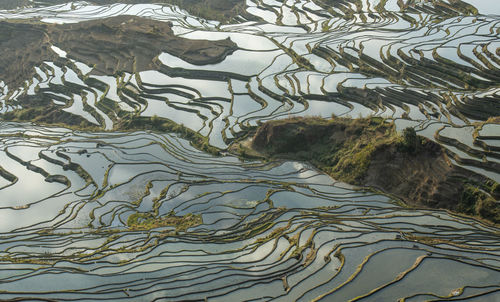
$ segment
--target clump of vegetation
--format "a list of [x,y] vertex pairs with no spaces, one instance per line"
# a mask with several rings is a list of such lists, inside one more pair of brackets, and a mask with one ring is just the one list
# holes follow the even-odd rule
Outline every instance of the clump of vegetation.
[[165,227],[170,226],[175,227],[176,231],[185,231],[188,229],[202,224],[203,222],[201,214],[194,214],[190,213],[183,216],[177,216],[172,212],[166,216],[162,217],[156,217],[151,213],[135,213],[129,216],[127,223],[128,227],[133,230],[148,230],[161,227]]
[[500,197],[500,184],[496,182],[492,185],[491,185],[490,189],[490,193],[494,196]]
[[417,136],[415,129],[412,127],[408,127],[403,130],[402,135],[402,139],[399,145],[401,151],[403,151],[412,154],[416,153],[419,149],[421,145],[421,141]]
[[500,221],[500,209],[497,205],[495,199],[493,198],[479,187],[471,184],[465,184],[457,208],[458,211],[469,215],[476,215],[494,221]]

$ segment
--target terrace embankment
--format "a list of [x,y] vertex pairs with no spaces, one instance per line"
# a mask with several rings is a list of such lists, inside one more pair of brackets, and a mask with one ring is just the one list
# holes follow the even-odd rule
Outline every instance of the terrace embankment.
[[232,145],[231,150],[244,155],[309,161],[317,167],[335,178],[352,184],[371,187],[397,197],[411,206],[449,209],[458,212],[481,217],[496,223],[500,222],[500,205],[496,201],[500,196],[499,185],[490,179],[452,164],[443,148],[438,144],[423,137],[417,136],[412,128],[406,128],[402,135],[396,132],[394,125],[379,118],[356,119],[336,118],[329,120],[317,118],[291,118],[284,120],[270,121],[260,126],[251,139]]
[[39,65],[44,61],[53,61],[57,58],[57,54],[50,48],[51,44],[46,31],[47,26],[42,24],[35,24],[32,22],[15,20],[17,21],[0,21],[0,53],[2,53],[2,58],[0,61],[0,81],[4,81],[9,87],[21,85],[25,80],[31,78],[35,72],[34,67]]
[[[69,24],[45,24],[34,20],[9,20],[0,22],[0,51],[5,57],[0,62],[0,80],[8,86],[11,93],[20,86],[29,84],[26,80],[38,76],[35,67],[41,66],[44,61],[54,62],[57,66],[65,66],[73,64],[69,59],[59,56],[51,46],[55,46],[66,52],[67,57],[86,64],[93,67],[89,75],[113,75],[125,72],[133,73],[148,70],[160,69],[162,64],[157,64],[156,57],[165,51],[192,64],[201,65],[217,63],[237,49],[237,45],[228,39],[214,41],[187,39],[175,36],[171,28],[173,24],[140,17],[124,15],[105,19]],[[20,105],[22,109],[9,112],[3,115],[4,120],[19,121],[29,121],[50,124],[78,125],[82,127],[96,127],[81,117],[65,112],[63,107],[54,104],[51,97],[41,97],[35,102],[25,94],[17,98],[16,105]],[[72,93],[79,94],[79,87],[69,85],[65,86],[52,84],[52,89],[58,89],[60,93]],[[87,80],[88,76],[81,75],[82,79]]]
[[35,71],[34,67],[39,65],[44,61],[54,61],[59,56],[49,47],[53,45],[67,52],[67,56],[94,67],[91,73],[108,75],[120,72],[138,72],[146,70],[157,69],[154,59],[163,52],[167,52],[192,64],[201,65],[218,63],[238,48],[230,39],[212,41],[187,39],[175,36],[171,28],[171,23],[133,16],[117,16],[110,18],[70,24],[45,24],[35,21],[26,20],[4,21],[0,22],[0,51],[8,57],[1,61],[0,68],[1,79],[10,87],[15,88],[34,75]]
[[[170,4],[177,5],[194,15],[207,19],[216,20],[223,22],[228,22],[232,19],[242,15],[246,19],[256,19],[253,15],[249,14],[245,11],[245,0],[91,0],[86,2],[98,5],[110,5],[118,3],[131,4],[143,4],[147,3],[158,4]],[[28,0],[2,0],[0,3],[0,9],[11,9],[36,6],[34,7],[53,5],[67,3],[67,0],[39,0],[35,2]]]

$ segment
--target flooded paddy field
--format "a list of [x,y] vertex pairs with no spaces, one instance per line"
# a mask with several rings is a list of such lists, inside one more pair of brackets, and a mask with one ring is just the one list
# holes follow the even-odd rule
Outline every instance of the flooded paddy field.
[[[481,219],[440,210],[407,208],[390,196],[337,181],[305,162],[241,159],[225,151],[227,147],[264,121],[297,116],[379,116],[393,120],[399,130],[409,127],[446,148],[450,163],[500,182],[500,79],[499,10],[474,0],[460,1],[255,1],[241,1],[245,10],[227,20],[201,18],[173,4],[76,2],[34,1],[30,6],[0,11],[0,48],[9,49],[8,41],[16,41],[8,29],[45,33],[31,36],[41,52],[20,50],[18,54],[0,62],[0,299],[59,301],[201,301],[320,301],[438,301],[447,300],[496,301],[500,299],[500,228]],[[81,41],[59,35],[59,26],[91,22]],[[184,53],[171,45],[147,44],[135,45],[126,36],[143,41],[168,38],[191,46]],[[127,21],[147,19],[149,28],[130,28]],[[107,46],[101,42],[112,36],[124,35]],[[7,73],[16,63],[23,64],[16,74]],[[210,61],[192,59],[201,54]],[[196,39],[214,42],[190,43]]]

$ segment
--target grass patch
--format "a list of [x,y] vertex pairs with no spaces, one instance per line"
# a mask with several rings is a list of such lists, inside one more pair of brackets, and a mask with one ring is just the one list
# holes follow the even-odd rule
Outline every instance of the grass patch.
[[[469,215],[475,215],[494,221],[500,221],[500,209],[497,204],[494,198],[481,189],[477,186],[470,184],[465,184],[457,208],[458,211]],[[498,184],[495,184],[495,187],[498,187]]]
[[173,213],[171,213],[166,216],[157,218],[151,213],[135,213],[130,215],[127,221],[127,225],[129,229],[136,230],[150,230],[156,228],[165,227],[170,226],[175,227],[176,231],[185,231],[188,229],[202,224],[203,222],[201,214],[192,214],[190,213],[183,216],[177,216]]

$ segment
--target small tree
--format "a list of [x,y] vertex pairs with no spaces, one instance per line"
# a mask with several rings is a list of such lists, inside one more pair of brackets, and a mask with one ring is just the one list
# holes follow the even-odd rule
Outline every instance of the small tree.
[[403,130],[403,139],[402,146],[406,152],[411,153],[415,153],[417,150],[419,145],[419,141],[415,130],[413,127],[408,127]]

